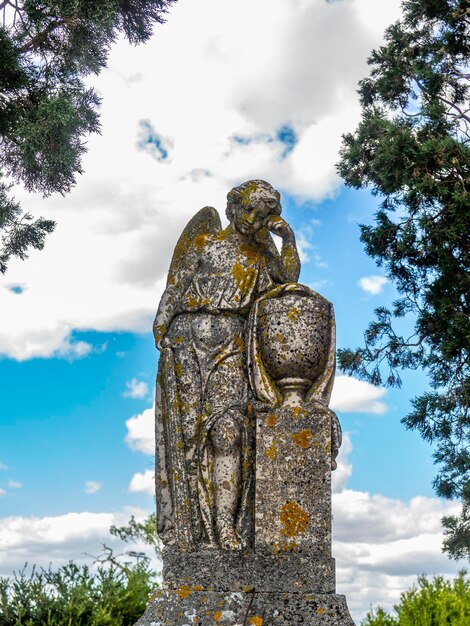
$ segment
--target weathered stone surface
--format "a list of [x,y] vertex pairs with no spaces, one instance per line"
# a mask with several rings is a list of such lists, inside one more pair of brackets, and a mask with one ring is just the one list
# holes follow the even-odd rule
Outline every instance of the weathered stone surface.
[[319,555],[307,555],[286,552],[274,555],[262,555],[251,551],[247,553],[229,552],[222,552],[215,550],[205,550],[183,553],[165,548],[163,555],[163,576],[166,588],[177,589],[186,586],[203,590],[224,591],[244,591],[252,589],[262,592],[330,593],[335,592],[335,579],[334,558],[325,559]]
[[256,438],[255,535],[255,551],[259,554],[273,554],[290,551],[307,554],[313,552],[325,559],[331,557],[331,415],[326,408],[305,406],[278,407],[257,415]]
[[[249,384],[245,338],[250,311],[261,296],[277,286],[296,281],[301,270],[293,230],[281,216],[280,194],[265,181],[255,180],[243,184],[228,193],[226,214],[231,223],[223,230],[217,210],[206,206],[190,221],[178,241],[170,267],[166,288],[160,302],[154,325],[155,342],[161,352],[157,381],[156,412],[156,433],[157,449],[156,486],[158,529],[163,543],[181,551],[212,547],[227,550],[247,549],[253,542],[253,461],[254,445],[250,406],[253,393]],[[279,254],[270,233],[278,235],[283,243]]]
[[354,626],[343,595],[331,594],[307,594],[285,593],[204,592],[187,586],[174,591],[160,591],[155,593],[145,613],[136,626],[214,626],[218,625],[233,626],[292,626],[300,624],[304,626]]
[[[231,626],[270,625],[353,626],[344,597],[335,593],[335,568],[331,553],[331,474],[341,442],[341,429],[336,415],[328,408],[335,372],[335,324],[332,304],[312,289],[296,282],[301,268],[293,231],[281,215],[280,194],[264,181],[253,180],[229,191],[226,214],[231,224],[223,230],[216,210],[210,207],[203,208],[187,225],[177,245],[154,325],[155,342],[161,352],[157,382],[156,413],[156,485],[158,530],[163,543],[163,589],[156,591],[138,626],[175,626],[227,624]],[[281,236],[283,246],[279,253],[270,234]]]

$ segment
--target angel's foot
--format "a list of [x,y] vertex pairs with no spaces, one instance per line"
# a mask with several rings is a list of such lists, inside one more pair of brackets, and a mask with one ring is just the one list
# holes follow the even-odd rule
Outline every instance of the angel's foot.
[[232,527],[228,526],[224,526],[218,529],[218,534],[220,547],[224,550],[239,551],[242,549],[241,541],[236,531]]

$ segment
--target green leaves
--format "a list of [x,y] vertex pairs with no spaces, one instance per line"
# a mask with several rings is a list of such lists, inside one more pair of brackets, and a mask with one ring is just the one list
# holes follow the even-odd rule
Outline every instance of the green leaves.
[[[345,135],[338,168],[347,185],[357,188],[368,187],[381,198],[381,206],[376,215],[374,224],[361,226],[361,238],[367,253],[381,266],[401,295],[393,310],[376,309],[376,317],[365,332],[363,348],[338,351],[340,367],[375,384],[400,385],[399,370],[421,368],[429,375],[430,392],[412,400],[412,411],[403,420],[406,426],[418,430],[423,438],[434,445],[434,458],[441,468],[434,485],[440,496],[463,499],[470,484],[469,350],[470,346],[470,222],[469,200],[470,180],[470,53],[470,17],[467,3],[462,0],[407,0],[403,5],[403,19],[387,29],[384,45],[370,56],[371,75],[360,83],[363,112],[362,119],[354,134]],[[396,318],[408,318],[415,330],[409,338],[395,333]]]
[[465,570],[462,570],[453,581],[445,580],[440,576],[429,579],[424,576],[418,577],[418,584],[401,594],[400,603],[394,607],[396,615],[392,615],[380,607],[376,611],[372,610],[367,615],[366,619],[362,622],[362,626],[466,626],[470,619],[470,581]]
[[156,586],[155,577],[146,566],[140,564],[126,570],[115,565],[99,566],[95,574],[86,566],[79,566],[72,561],[54,571],[50,568],[38,570],[33,567],[28,576],[25,568],[13,577],[0,579],[0,626],[132,626],[143,614],[151,591]]
[[44,245],[46,235],[54,230],[55,222],[41,218],[33,220],[32,216],[28,213],[21,214],[20,205],[7,195],[10,187],[0,182],[0,228],[1,236],[0,259],[0,273],[5,273],[7,268],[7,263],[11,256],[16,256],[22,259],[27,258],[27,252],[29,248],[42,249]]
[[82,137],[87,132],[95,132],[99,129],[97,112],[92,108],[98,104],[97,96],[90,90],[83,91],[79,88],[59,89],[56,94],[44,97],[24,108],[16,118],[14,127],[1,145],[0,156],[5,163],[5,171],[17,182],[22,181],[29,191],[39,191],[47,195],[53,192],[67,193],[75,183],[75,173],[81,173],[80,157],[86,149]]
[[[133,44],[145,42],[151,35],[155,23],[163,23],[165,13],[174,0],[40,0],[21,0],[0,9],[6,17],[0,29],[0,169],[14,182],[21,183],[30,191],[38,191],[47,196],[56,192],[63,194],[70,192],[76,181],[76,175],[82,173],[81,159],[86,149],[86,137],[91,133],[99,132],[99,98],[93,90],[86,87],[82,79],[90,73],[98,74],[106,64],[110,47],[121,33]],[[43,248],[45,234],[52,231],[53,225],[40,220],[33,222],[31,216],[17,213],[14,239],[10,230],[3,237],[3,246],[0,250],[0,272],[5,273],[9,259],[14,255],[25,259],[27,247]],[[8,202],[6,198],[7,187],[3,187],[3,211],[7,211]]]
[[[139,553],[127,552],[128,560],[123,560],[122,555],[115,555],[111,548],[103,546],[103,554],[95,559],[96,568],[93,572],[88,566],[80,566],[72,561],[56,570],[31,568],[28,575],[26,567],[11,578],[0,578],[0,626],[131,626],[143,615],[150,594],[157,586],[158,575],[150,569],[148,557]],[[156,521],[154,513],[142,522],[137,522],[133,516],[127,525],[120,527],[111,526],[110,533],[127,543],[142,541],[155,549],[156,554],[160,554],[160,545],[156,531]]]

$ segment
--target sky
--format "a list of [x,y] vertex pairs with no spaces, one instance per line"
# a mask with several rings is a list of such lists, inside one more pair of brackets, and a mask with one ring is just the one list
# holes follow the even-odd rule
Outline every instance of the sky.
[[[150,330],[175,244],[188,219],[204,205],[215,206],[224,217],[226,192],[249,178],[264,178],[281,191],[283,214],[295,231],[302,258],[301,281],[334,302],[338,347],[357,347],[375,307],[390,304],[397,295],[391,282],[361,248],[358,224],[371,223],[379,201],[367,191],[346,190],[335,170],[342,134],[353,131],[361,117],[356,84],[369,73],[365,59],[381,42],[384,29],[401,14],[398,0],[179,0],[148,43],[135,48],[120,40],[112,48],[107,69],[89,80],[101,97],[101,134],[90,137],[82,175],[71,194],[44,199],[17,186],[15,196],[29,212],[58,221],[43,251],[33,251],[26,261],[13,260],[0,284],[0,576],[8,576],[26,563],[57,566],[70,560],[88,564],[104,542],[122,548],[108,536],[109,525],[126,523],[132,514],[141,519],[153,511],[153,401],[157,355]],[[436,471],[429,446],[399,422],[410,409],[409,399],[427,388],[424,375],[406,372],[401,390],[386,390],[338,373],[331,405],[340,417],[345,437],[333,483],[333,551],[337,563],[337,592],[346,594],[351,612],[358,624],[372,605],[392,606],[421,573],[451,575],[463,566],[442,556],[441,516],[459,510],[455,504],[435,498],[431,486]]]

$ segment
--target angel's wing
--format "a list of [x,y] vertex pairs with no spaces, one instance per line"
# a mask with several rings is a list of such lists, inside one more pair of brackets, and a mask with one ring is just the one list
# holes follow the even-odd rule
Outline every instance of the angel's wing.
[[216,209],[210,206],[206,206],[197,212],[188,223],[179,238],[174,251],[168,274],[169,278],[178,274],[181,267],[184,262],[185,254],[188,249],[189,244],[199,235],[214,233],[222,228],[220,217]]

